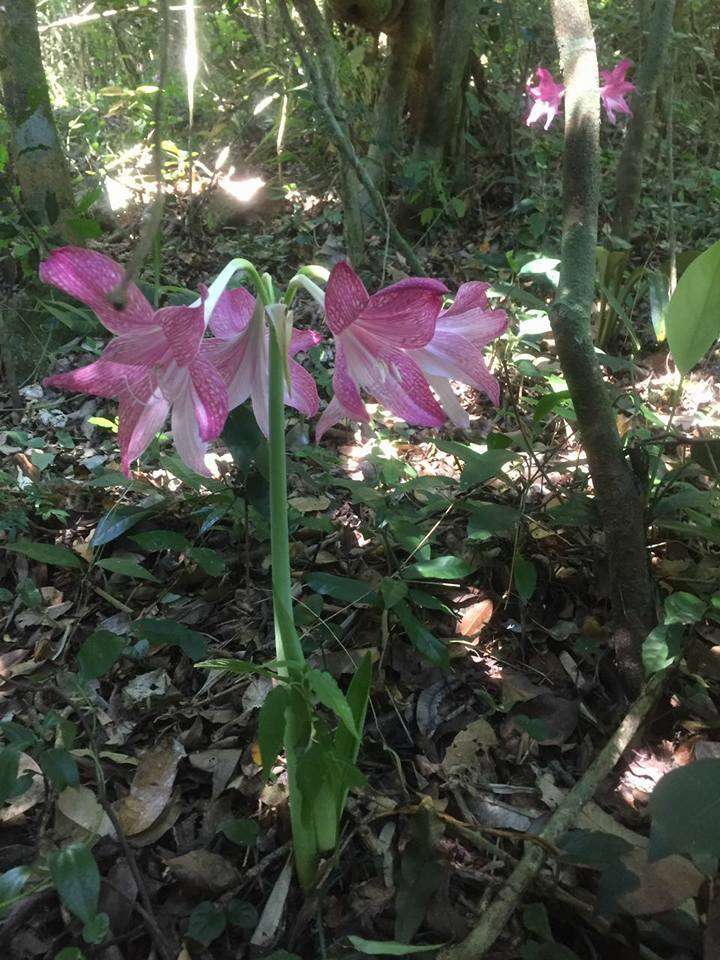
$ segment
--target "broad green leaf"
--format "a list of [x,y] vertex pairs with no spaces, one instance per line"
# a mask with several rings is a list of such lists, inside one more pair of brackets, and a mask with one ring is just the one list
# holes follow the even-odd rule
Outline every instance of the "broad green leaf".
[[12,721],[5,721],[0,724],[0,734],[5,738],[9,745],[21,751],[33,746],[39,742],[35,733],[19,723]]
[[[372,658],[370,653],[366,653],[354,675],[348,688],[346,699],[351,709],[357,734],[353,735],[345,726],[339,725],[335,735],[334,746],[334,752],[340,762],[349,765],[355,765],[360,747],[372,682]],[[342,814],[347,793],[345,788],[337,795],[337,813],[338,821]]]
[[84,926],[83,931],[83,939],[86,943],[93,944],[101,944],[109,932],[110,926],[109,916],[105,913],[101,912],[92,917]]
[[650,676],[665,669],[676,661],[682,651],[683,630],[681,623],[665,623],[652,630],[642,645],[642,660],[646,676]]
[[157,582],[157,578],[140,564],[136,561],[129,558],[117,557],[112,557],[96,561],[96,565],[110,572],[120,574],[132,578]]
[[408,593],[408,587],[406,583],[396,579],[386,577],[381,581],[380,590],[385,609],[390,609],[398,602],[406,597]]
[[459,580],[468,576],[476,569],[476,565],[469,563],[461,558],[450,555],[414,563],[404,568],[402,574],[405,579]]
[[19,895],[32,873],[32,869],[28,866],[19,866],[11,869],[0,875],[0,919],[6,914],[15,898]]
[[0,753],[0,803],[4,803],[14,795],[18,779],[19,759],[19,753],[17,749],[11,748],[4,748]]
[[96,916],[100,889],[100,877],[96,862],[87,846],[77,843],[51,854],[48,859],[51,878],[61,900],[68,910],[85,924]]
[[354,935],[349,935],[348,939],[354,948],[361,953],[372,956],[404,956],[410,954],[417,954],[441,949],[445,944],[413,945],[405,944],[394,941],[380,941],[370,940]]
[[436,597],[423,590],[416,588],[410,588],[408,592],[408,597],[414,604],[423,609],[436,610],[447,614],[454,617],[453,611],[444,603]]
[[196,668],[219,670],[242,675],[260,674],[258,675],[268,676],[272,675],[272,671],[262,665],[255,664],[248,661],[236,660],[228,658],[220,658],[212,660],[204,661],[195,664]]
[[228,449],[238,470],[243,474],[247,473],[255,457],[259,444],[264,441],[263,435],[257,424],[254,414],[246,405],[240,405],[230,412],[222,432],[221,437]]
[[189,545],[188,540],[181,534],[175,531],[161,530],[153,530],[151,531],[145,531],[134,534],[130,538],[144,550],[148,552],[154,552],[168,549],[178,551],[186,549]]
[[527,931],[537,936],[543,941],[552,942],[553,938],[548,915],[547,910],[544,904],[538,902],[526,905],[524,908],[522,917],[523,925]]
[[175,621],[149,618],[142,618],[132,624],[133,633],[140,638],[157,645],[175,645],[180,647],[184,654],[194,661],[200,661],[207,652],[207,640],[203,635]]
[[393,612],[403,627],[410,643],[418,652],[430,662],[437,666],[445,668],[449,666],[449,657],[447,647],[444,643],[436,638],[420,621],[416,619],[405,601],[401,601],[393,607]]
[[221,907],[209,901],[205,901],[197,905],[190,914],[187,931],[187,936],[203,945],[207,946],[219,937],[225,930],[227,923],[226,911]]
[[154,508],[141,508],[133,506],[121,506],[112,508],[98,523],[92,537],[92,547],[102,546],[118,538],[142,520],[154,513]]
[[4,546],[6,550],[20,554],[38,562],[59,566],[78,569],[83,568],[83,563],[80,557],[67,548],[59,545],[22,540],[12,544]]
[[329,673],[315,669],[309,669],[306,674],[311,689],[321,704],[333,712],[353,736],[357,737],[358,733],[351,708],[335,680]]
[[561,840],[560,847],[563,858],[575,864],[593,866],[599,866],[619,859],[632,849],[631,845],[621,837],[599,831],[572,830]]
[[232,924],[246,930],[252,930],[257,926],[258,920],[258,913],[256,908],[249,902],[233,898],[226,904],[226,912],[228,921]]
[[218,828],[218,832],[222,833],[225,837],[238,846],[251,846],[256,844],[259,833],[259,828],[256,821],[248,819],[231,818],[222,822]]
[[720,335],[720,240],[690,264],[682,275],[667,307],[665,322],[668,344],[676,365],[682,374],[687,374],[704,355]]
[[499,504],[468,501],[463,506],[470,511],[467,529],[467,535],[469,539],[478,540],[485,540],[496,534],[512,530],[520,515],[519,511],[514,508]]
[[124,638],[106,630],[98,630],[85,640],[78,652],[78,661],[80,668],[80,675],[85,680],[96,679],[106,674],[118,660],[127,644]]
[[649,808],[651,816],[650,859],[659,859],[671,853],[685,854],[695,857],[720,857],[720,759],[703,759],[672,770],[658,781],[650,797]]
[[664,605],[664,620],[666,624],[693,624],[703,619],[707,606],[706,602],[693,594],[681,591],[677,591],[666,598]]
[[65,947],[55,956],[54,960],[86,960],[86,956],[78,947]]
[[454,441],[435,441],[438,448],[455,456],[465,464],[461,477],[461,486],[464,488],[481,485],[492,478],[501,474],[503,465],[516,458],[516,454],[501,449],[489,450],[483,453],[479,453],[468,446]]
[[268,777],[283,745],[285,733],[285,713],[289,698],[289,690],[284,686],[277,686],[269,691],[260,710],[258,726],[258,743],[260,751],[263,769],[263,776]]
[[310,573],[305,578],[306,583],[311,589],[320,594],[329,596],[342,602],[351,603],[363,602],[369,604],[373,603],[375,599],[375,593],[367,582],[345,577],[321,573]]
[[225,560],[221,554],[211,548],[201,547],[191,547],[186,550],[186,555],[195,562],[209,576],[216,577],[220,577],[224,575],[226,567]]
[[69,786],[77,786],[79,782],[79,773],[76,760],[67,750],[58,748],[50,748],[39,754],[38,759],[39,764],[45,776],[61,791]]
[[537,571],[535,566],[532,562],[521,555],[515,556],[514,571],[514,581],[516,589],[521,599],[526,602],[531,598],[535,591],[537,583]]

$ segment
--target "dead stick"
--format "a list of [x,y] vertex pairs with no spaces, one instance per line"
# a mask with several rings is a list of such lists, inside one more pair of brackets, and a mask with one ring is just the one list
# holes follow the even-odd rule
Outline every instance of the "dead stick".
[[[647,684],[643,693],[634,703],[613,736],[588,769],[583,777],[562,800],[538,837],[555,847],[576,821],[582,809],[592,798],[600,784],[615,766],[660,696],[663,684],[662,674],[658,674]],[[503,887],[489,906],[485,909],[479,922],[462,942],[440,954],[440,960],[476,960],[486,955],[503,931],[527,888],[537,876],[546,858],[546,850],[541,846],[530,844]]]

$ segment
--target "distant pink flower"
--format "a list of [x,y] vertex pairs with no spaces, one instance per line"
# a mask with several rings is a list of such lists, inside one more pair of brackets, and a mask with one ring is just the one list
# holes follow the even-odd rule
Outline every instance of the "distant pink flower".
[[470,282],[461,285],[453,304],[438,317],[433,338],[425,347],[409,351],[409,355],[415,360],[438,397],[449,419],[458,427],[468,428],[470,424],[468,415],[458,401],[449,381],[454,380],[482,390],[496,406],[500,399],[500,385],[487,369],[481,350],[506,330],[509,321],[505,310],[491,310],[487,297],[488,283]]
[[560,109],[561,101],[565,92],[565,87],[561,84],[556,83],[550,71],[539,66],[536,71],[539,81],[537,86],[533,87],[528,85],[527,92],[535,100],[526,119],[526,125],[529,126],[546,116],[546,121],[543,129],[547,130]]
[[[269,331],[263,306],[243,287],[221,294],[211,318],[210,326],[215,338],[207,342],[208,353],[227,387],[230,410],[235,408],[250,397],[256,420],[263,433],[269,435],[268,351],[269,347]],[[312,376],[294,360],[289,359],[291,387],[286,393],[285,402],[309,418],[317,413],[319,402],[316,384]],[[290,359],[297,352],[308,350],[320,341],[320,335],[312,331],[293,330],[289,350]]]
[[411,424],[422,426],[441,426],[445,418],[416,361],[407,351],[423,347],[432,339],[446,286],[439,280],[416,278],[403,280],[369,296],[362,282],[347,262],[340,262],[333,268],[327,285],[325,302],[327,323],[335,339],[336,356],[333,380],[334,396],[317,424],[316,435],[318,441],[329,427],[344,417],[361,422],[370,420],[360,393],[363,388],[392,413]]
[[600,89],[601,101],[612,124],[616,123],[616,112],[627,114],[632,117],[632,112],[625,99],[626,95],[636,90],[636,86],[626,79],[626,73],[633,65],[631,61],[623,58],[611,71],[600,70],[601,77],[604,82]]
[[198,473],[208,474],[204,459],[207,444],[221,433],[228,411],[227,392],[222,379],[208,358],[203,338],[205,329],[204,306],[173,306],[154,310],[135,284],[129,284],[126,307],[117,310],[108,300],[108,295],[120,282],[124,274],[123,267],[102,254],[75,247],[64,247],[53,252],[40,266],[40,278],[88,305],[107,329],[116,334],[96,362],[72,371],[51,376],[44,381],[48,386],[119,400],[119,439],[122,471],[129,476],[130,463],[141,456],[157,432],[163,430],[169,411],[175,445],[183,461]]

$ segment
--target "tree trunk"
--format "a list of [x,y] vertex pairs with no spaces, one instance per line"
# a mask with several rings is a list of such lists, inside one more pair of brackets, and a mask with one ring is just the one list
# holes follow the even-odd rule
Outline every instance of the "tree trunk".
[[438,36],[424,116],[416,147],[416,156],[422,160],[441,161],[451,151],[456,139],[470,51],[472,45],[479,8],[479,0],[446,0],[441,32]]
[[417,60],[431,30],[431,0],[407,0],[403,6],[400,22],[395,26],[389,38],[390,46],[382,91],[375,109],[373,140],[368,153],[368,169],[375,185],[384,193],[387,178],[391,170],[393,158],[400,142],[403,116]]
[[14,175],[20,187],[23,205],[35,222],[56,222],[69,237],[70,232],[62,224],[72,212],[74,205],[71,179],[55,126],[42,59],[34,0],[7,0],[0,8],[0,81],[2,85],[3,102],[10,127],[10,149]]
[[612,233],[621,239],[629,240],[633,231],[642,183],[642,171],[646,137],[651,128],[654,113],[655,99],[661,72],[667,66],[668,50],[671,37],[675,0],[655,0],[644,58],[638,73],[637,87],[630,104],[634,114],[629,123],[616,175],[616,193]]
[[599,106],[597,58],[587,0],[550,0],[555,30],[566,85],[565,104],[565,141],[563,178],[564,212],[561,274],[557,297],[551,311],[551,322],[560,361],[574,405],[605,532],[615,633],[616,652],[625,686],[635,692],[642,682],[641,645],[654,623],[654,602],[648,562],[643,499],[622,449],[612,409],[594,350],[590,324],[594,287],[599,187]]

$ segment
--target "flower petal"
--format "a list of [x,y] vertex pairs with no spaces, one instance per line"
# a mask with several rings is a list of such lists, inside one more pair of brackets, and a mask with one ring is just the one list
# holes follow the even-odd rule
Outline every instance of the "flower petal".
[[197,356],[205,332],[204,309],[201,304],[193,307],[187,306],[173,306],[162,308],[156,312],[156,320],[160,324],[174,358],[179,366],[188,366]]
[[40,276],[43,282],[51,284],[84,303],[92,309],[106,328],[115,333],[127,332],[153,323],[154,310],[134,282],[128,286],[126,306],[122,309],[115,308],[108,300],[108,294],[118,286],[124,276],[124,267],[103,254],[76,247],[67,246],[53,251],[40,266]]
[[106,398],[118,397],[122,393],[133,389],[134,385],[141,383],[148,374],[144,369],[106,360],[103,355],[100,359],[89,365],[48,377],[43,381],[44,385],[57,389],[83,393]]
[[121,335],[112,339],[103,352],[103,357],[114,362],[134,366],[142,366],[151,367],[162,363],[170,358],[167,341],[160,326],[153,326],[148,329],[129,334]]
[[220,435],[228,415],[228,394],[223,378],[213,365],[206,359],[199,357],[190,364],[189,369],[192,386],[193,402],[201,441],[211,441]]
[[440,426],[444,423],[445,417],[420,368],[414,359],[403,350],[392,347],[382,347],[378,358],[381,362],[371,366],[364,377],[361,385],[388,410],[398,417],[413,425],[422,426]]
[[[331,427],[342,419],[347,418],[352,420],[355,419],[351,413],[343,407],[336,395],[330,401],[320,418],[316,426],[315,433],[315,440],[319,443],[325,433]],[[369,419],[366,413],[366,418]]]
[[186,465],[199,474],[207,476],[210,472],[205,463],[205,455],[207,451],[207,444],[201,440],[192,390],[185,390],[173,405],[171,425],[175,447],[180,457]]
[[[363,379],[372,378],[373,358],[367,355],[360,343],[356,343],[355,339],[351,333],[347,333],[342,340],[337,342],[333,385],[335,394],[349,418],[368,423],[370,419],[359,391],[356,376],[356,371]],[[360,359],[355,359],[358,354]]]
[[295,361],[290,358],[289,363],[291,389],[285,393],[285,403],[293,407],[306,417],[311,418],[317,414],[319,406],[319,398],[316,383],[311,374]]
[[479,348],[467,338],[455,333],[438,330],[429,346],[411,353],[425,375],[452,379],[472,386],[485,392],[495,405],[499,404],[500,390],[499,383],[489,372]]
[[336,264],[331,271],[326,290],[325,298],[327,323],[332,333],[337,335],[354,323],[363,307],[367,304],[369,297],[364,285],[359,277],[345,260]]
[[310,330],[303,330],[293,329],[289,350],[289,355],[292,356],[299,352],[306,352],[321,342],[322,337],[318,332]]
[[469,429],[470,425],[470,421],[469,414],[460,403],[448,379],[440,377],[430,376],[426,374],[429,384],[438,396],[441,405],[445,413],[454,425],[463,429]]
[[249,323],[255,306],[255,298],[243,286],[231,291],[225,290],[220,297],[212,313],[209,324],[213,334],[220,339],[227,340],[233,339],[245,330]]
[[130,463],[140,457],[147,448],[157,433],[163,429],[169,408],[169,404],[157,386],[154,376],[146,375],[133,388],[123,393],[120,398],[118,439],[121,453],[121,467],[126,476],[130,476]]
[[441,314],[436,324],[436,332],[452,332],[461,334],[477,346],[485,346],[506,331],[510,319],[504,310],[492,310],[489,305],[486,292],[490,285],[487,283],[474,281],[460,285],[454,304]]
[[443,294],[448,290],[441,281],[423,278],[409,278],[392,285],[372,295],[358,318],[358,324],[366,331],[384,342],[407,349],[421,347],[432,338],[436,320],[442,306]]

